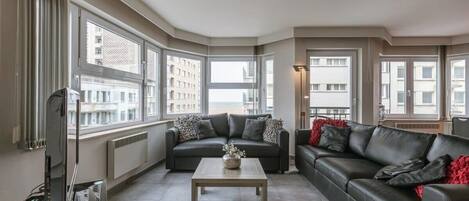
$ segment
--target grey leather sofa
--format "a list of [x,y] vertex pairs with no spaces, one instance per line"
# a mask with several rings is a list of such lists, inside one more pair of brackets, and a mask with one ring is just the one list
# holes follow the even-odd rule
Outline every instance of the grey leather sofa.
[[228,143],[232,143],[237,147],[246,151],[247,158],[254,157],[259,159],[264,170],[271,172],[281,171],[282,172],[288,170],[289,164],[289,133],[284,129],[278,130],[277,140],[278,144],[273,144],[242,139],[241,137],[246,119],[256,119],[259,117],[271,116],[269,114],[259,115],[240,115],[230,114],[229,116],[226,114],[220,114],[203,116],[202,119],[210,119],[216,133],[218,137],[199,140],[194,140],[181,143],[177,142],[179,131],[175,128],[170,128],[166,133],[166,168],[173,170],[195,170],[202,157],[221,157],[225,154],[222,150],[222,146]]
[[[437,135],[411,132],[380,126],[376,127],[349,122],[352,131],[350,135],[348,150],[343,153],[335,152],[309,145],[308,141],[310,130],[296,130],[296,155],[295,163],[300,172],[331,201],[418,201],[419,199],[411,188],[398,188],[390,186],[381,181],[373,179],[377,171],[386,165],[397,164],[409,159],[424,157],[430,161],[445,154],[449,154],[453,159],[461,155],[469,155],[469,139],[446,135]],[[469,185],[430,184],[425,186],[423,201],[458,201],[469,200]]]

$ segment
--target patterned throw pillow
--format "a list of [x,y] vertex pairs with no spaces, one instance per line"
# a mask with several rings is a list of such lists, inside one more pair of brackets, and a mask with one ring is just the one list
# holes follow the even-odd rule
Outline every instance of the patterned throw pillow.
[[277,132],[278,130],[283,128],[283,122],[282,120],[267,118],[265,124],[265,129],[263,133],[263,141],[266,142],[270,143],[277,144]]
[[179,143],[195,139],[198,139],[198,123],[201,119],[200,116],[194,115],[184,115],[186,116],[181,116],[177,118],[175,122],[175,126],[180,132],[178,137],[178,141]]

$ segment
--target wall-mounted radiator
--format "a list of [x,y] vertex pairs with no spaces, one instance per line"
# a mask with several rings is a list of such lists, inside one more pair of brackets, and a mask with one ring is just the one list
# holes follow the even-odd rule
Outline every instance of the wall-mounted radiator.
[[401,129],[412,131],[420,132],[437,133],[441,132],[442,131],[440,123],[425,123],[421,122],[423,123],[395,123],[395,127]]
[[115,139],[108,141],[108,158],[107,156],[108,164],[108,177],[115,179],[143,165],[147,161],[148,147],[148,132],[143,132],[120,138]]

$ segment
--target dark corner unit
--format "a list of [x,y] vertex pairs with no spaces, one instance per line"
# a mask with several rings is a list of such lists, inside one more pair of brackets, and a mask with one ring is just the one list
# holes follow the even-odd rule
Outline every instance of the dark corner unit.
[[265,116],[271,117],[269,114],[263,115],[241,115],[229,114],[225,114],[207,115],[202,117],[202,119],[210,119],[218,137],[199,140],[194,140],[181,143],[178,143],[178,138],[179,130],[173,127],[166,131],[166,168],[173,170],[188,170],[192,171],[196,169],[202,157],[221,157],[225,154],[222,150],[222,146],[228,143],[232,143],[237,147],[246,151],[247,158],[254,157],[259,159],[264,170],[270,172],[283,172],[288,170],[289,166],[289,133],[284,129],[277,130],[277,144],[273,144],[242,139],[239,135],[235,137],[230,136],[230,131],[236,130],[242,132],[244,129],[244,122],[248,119],[256,119]]
[[[447,135],[437,135],[411,132],[380,126],[372,126],[349,122],[352,131],[350,135],[348,150],[343,153],[335,152],[309,145],[308,140],[311,130],[296,130],[296,156],[295,162],[299,171],[331,201],[415,201],[419,200],[412,188],[398,188],[390,186],[381,181],[373,179],[376,172],[384,166],[392,164],[398,164],[406,160],[425,156],[430,161],[447,153],[454,159],[461,155],[469,155],[469,139]],[[469,185],[429,184],[424,187],[424,194],[423,201],[464,201],[469,199]]]

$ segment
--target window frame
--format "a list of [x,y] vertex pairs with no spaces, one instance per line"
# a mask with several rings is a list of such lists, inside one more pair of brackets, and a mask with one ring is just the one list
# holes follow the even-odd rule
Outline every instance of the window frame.
[[[403,114],[385,114],[385,119],[427,119],[432,120],[439,119],[441,111],[440,110],[441,106],[441,102],[439,98],[438,98],[441,93],[441,85],[440,80],[441,72],[440,67],[439,60],[438,56],[381,56],[380,59],[380,68],[383,68],[382,62],[405,62],[404,70],[405,74],[404,78],[397,77],[397,79],[405,81],[405,87],[404,91],[405,95],[405,109]],[[435,81],[436,85],[436,90],[434,94],[435,98],[435,102],[430,105],[436,105],[437,114],[415,114],[414,111],[416,91],[414,89],[414,80]],[[435,74],[431,79],[427,78],[423,79],[420,77],[415,80],[414,73],[414,62],[435,62],[436,64]],[[382,73],[380,73],[379,78],[380,85],[382,85]],[[380,95],[382,92],[380,88]],[[426,106],[427,104],[423,104]]]
[[[161,70],[161,84],[162,88],[161,93],[162,94],[161,107],[162,119],[174,119],[181,115],[194,114],[198,114],[198,115],[206,113],[206,108],[205,103],[207,98],[206,91],[204,85],[206,78],[204,71],[206,64],[206,57],[174,50],[163,49],[163,52]],[[181,57],[189,59],[198,60],[201,62],[200,73],[200,111],[197,113],[186,113],[168,114],[167,108],[168,96],[167,89],[168,91],[167,80],[167,59],[168,55],[172,56]]]
[[[267,110],[267,71],[266,66],[267,68],[266,62],[272,60],[272,64],[273,66],[272,73],[274,77],[275,75],[275,62],[274,55],[265,55],[260,58],[261,62],[260,73],[258,77],[256,78],[259,79],[260,77],[261,89],[262,92],[259,97],[259,101],[262,113],[267,113],[274,114],[275,110],[275,93],[273,89],[272,93],[273,95],[272,102],[272,110],[270,111]],[[273,79],[273,87],[275,90],[275,79]]]
[[[252,109],[254,109],[258,112],[255,113],[263,112],[261,105],[261,99],[262,101],[261,95],[262,93],[260,89],[261,81],[259,77],[261,68],[258,64],[256,56],[210,56],[207,58],[206,83],[206,90],[205,88],[206,96],[206,100],[205,105],[206,109],[205,113],[210,115],[210,109],[209,107],[210,103],[209,90],[214,89],[243,89],[252,90],[250,89],[256,90],[257,102],[257,107]],[[232,62],[241,61],[247,61],[255,67],[255,71],[256,75],[253,83],[217,83],[211,81],[211,67],[213,61],[222,61],[227,62],[234,61]]]
[[[144,46],[144,58],[145,58],[144,62],[143,75],[144,79],[143,84],[143,93],[144,108],[142,113],[144,116],[144,121],[148,122],[150,121],[154,121],[161,120],[162,116],[161,108],[162,108],[162,83],[162,78],[161,80],[162,74],[162,49],[157,46],[145,41]],[[148,50],[154,51],[154,52],[158,54],[157,69],[156,68],[157,75],[156,80],[151,80],[156,83],[156,90],[155,95],[157,96],[156,115],[150,116],[148,116],[147,111],[148,100],[147,100],[146,96],[147,90],[146,92],[146,87],[148,84],[149,79],[147,74],[148,70]]]
[[[469,78],[469,64],[469,54],[463,54],[461,55],[448,55],[446,61],[446,83],[445,81],[446,89],[446,116],[449,120],[453,117],[467,116],[469,113],[469,108],[467,104],[468,102],[469,104],[469,95],[468,91],[469,87]],[[465,89],[464,92],[465,96],[464,103],[457,103],[460,104],[464,104],[465,109],[464,111],[465,113],[461,115],[457,115],[453,114],[451,109],[452,105],[453,93],[451,87],[451,83],[453,76],[451,62],[458,60],[464,60],[465,62],[464,73],[464,78],[456,78],[459,80],[464,80],[465,85]]]

